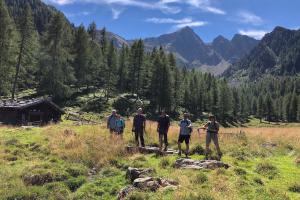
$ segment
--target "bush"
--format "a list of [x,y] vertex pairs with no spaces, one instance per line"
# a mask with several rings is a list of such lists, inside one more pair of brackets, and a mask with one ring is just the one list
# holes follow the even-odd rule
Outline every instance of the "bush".
[[279,172],[276,166],[272,165],[273,164],[266,162],[262,162],[264,163],[259,163],[256,167],[256,172],[262,175],[270,177],[268,178],[271,179],[272,179],[279,174]]
[[127,198],[125,199],[128,200],[148,200],[150,198],[149,195],[142,192],[134,192],[130,194],[129,194]]
[[264,183],[261,178],[257,177],[256,177],[252,179],[254,180],[253,181],[258,184],[260,185],[264,185]]
[[191,150],[191,154],[205,155],[205,150],[202,146],[198,144],[199,145],[194,146]]
[[87,170],[82,166],[80,166],[75,165],[69,167],[65,170],[73,177],[77,177],[82,175],[86,175],[87,174]]
[[290,186],[288,187],[290,188],[288,188],[290,192],[300,193],[300,183],[295,183]]
[[201,172],[202,173],[198,173],[192,181],[193,183],[198,184],[202,184],[208,181],[208,179],[207,175]]
[[84,176],[80,176],[76,178],[71,178],[66,181],[65,182],[65,183],[72,192],[76,191],[79,188],[85,183],[86,183],[86,178]]
[[236,175],[243,176],[247,174],[247,173],[244,169],[240,168],[235,168],[234,171]]
[[160,164],[161,167],[165,169],[166,168],[170,165],[170,162],[168,158],[162,158],[159,164]]
[[213,198],[210,194],[206,193],[202,193],[202,192],[196,195],[191,195],[187,197],[183,198],[183,200],[214,200],[214,196]]

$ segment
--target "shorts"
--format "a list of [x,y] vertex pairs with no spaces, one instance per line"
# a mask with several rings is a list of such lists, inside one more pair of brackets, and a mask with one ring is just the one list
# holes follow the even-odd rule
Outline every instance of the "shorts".
[[214,132],[207,132],[206,137],[206,144],[210,144],[211,142],[212,139],[214,143],[218,143],[218,133]]
[[123,134],[124,130],[124,128],[117,128],[117,134]]
[[184,140],[186,144],[189,144],[190,139],[190,135],[179,135],[178,142],[179,143],[183,143]]
[[112,128],[110,128],[110,131],[111,133],[116,132],[116,129]]

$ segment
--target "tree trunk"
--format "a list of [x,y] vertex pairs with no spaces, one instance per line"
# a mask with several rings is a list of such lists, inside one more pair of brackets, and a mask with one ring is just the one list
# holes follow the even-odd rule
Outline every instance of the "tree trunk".
[[12,92],[12,100],[16,99],[15,98],[16,88],[18,78],[21,65],[22,58],[24,46],[24,39],[23,37],[21,44],[19,53],[18,57],[18,61],[16,67],[16,73],[14,79],[13,87]]

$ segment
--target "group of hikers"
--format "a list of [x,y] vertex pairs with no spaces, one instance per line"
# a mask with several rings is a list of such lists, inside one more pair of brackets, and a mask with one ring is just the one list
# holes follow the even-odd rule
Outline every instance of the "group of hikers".
[[[218,155],[218,159],[220,160],[222,156],[222,153],[219,146],[218,136],[219,128],[219,124],[216,120],[216,117],[210,114],[208,122],[201,127],[197,129],[199,134],[201,129],[206,131],[206,140],[205,159],[207,159],[210,153],[210,149],[209,147],[212,140],[215,145]],[[181,145],[184,141],[186,145],[186,149],[184,153],[187,158],[189,154],[189,146],[193,130],[193,126],[188,113],[184,113],[183,118],[179,123],[180,130],[178,140],[178,155],[181,156],[183,151],[182,150]],[[159,137],[159,147],[161,151],[168,151],[168,136],[169,128],[171,124],[169,115],[163,110],[157,121],[157,130]],[[143,112],[142,108],[139,108],[135,117],[134,115],[132,132],[134,133],[135,139],[137,146],[145,147],[144,136],[146,128],[146,118]],[[125,126],[125,122],[123,118],[114,110],[113,110],[107,121],[107,127],[111,133],[115,133],[118,135],[122,136]]]

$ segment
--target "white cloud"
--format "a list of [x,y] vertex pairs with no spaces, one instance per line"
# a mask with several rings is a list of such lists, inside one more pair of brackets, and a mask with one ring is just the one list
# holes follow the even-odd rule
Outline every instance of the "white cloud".
[[49,3],[63,5],[77,3],[86,3],[105,4],[111,6],[132,6],[147,9],[159,10],[165,13],[169,13],[174,14],[181,12],[182,8],[179,7],[179,5],[184,4],[200,9],[204,11],[216,14],[227,14],[222,10],[218,8],[211,6],[211,0],[146,0],[92,0],[42,0]]
[[123,10],[114,8],[111,8],[112,14],[112,16],[114,20],[118,19]]
[[174,24],[173,28],[177,29],[186,27],[187,26],[192,27],[196,27],[203,26],[209,23],[205,22],[206,21],[195,21],[191,18],[174,19],[172,18],[149,18],[145,21],[157,24]]
[[264,34],[266,34],[270,31],[262,30],[239,30],[239,34],[244,35],[248,35],[246,36],[252,37],[256,39],[260,39],[266,35]]
[[181,4],[187,4],[195,8],[201,9],[203,11],[212,13],[221,15],[225,15],[227,13],[224,10],[214,7],[211,5],[211,0],[161,0],[159,1],[163,4],[172,4],[176,3]]
[[71,17],[86,16],[87,16],[93,13],[89,12],[90,11],[82,11],[84,12],[72,13],[65,13],[66,16],[71,18]]
[[260,17],[256,15],[255,14],[248,11],[240,11],[238,14],[238,19],[236,19],[240,22],[248,24],[257,25],[261,25],[263,23],[263,19]]

